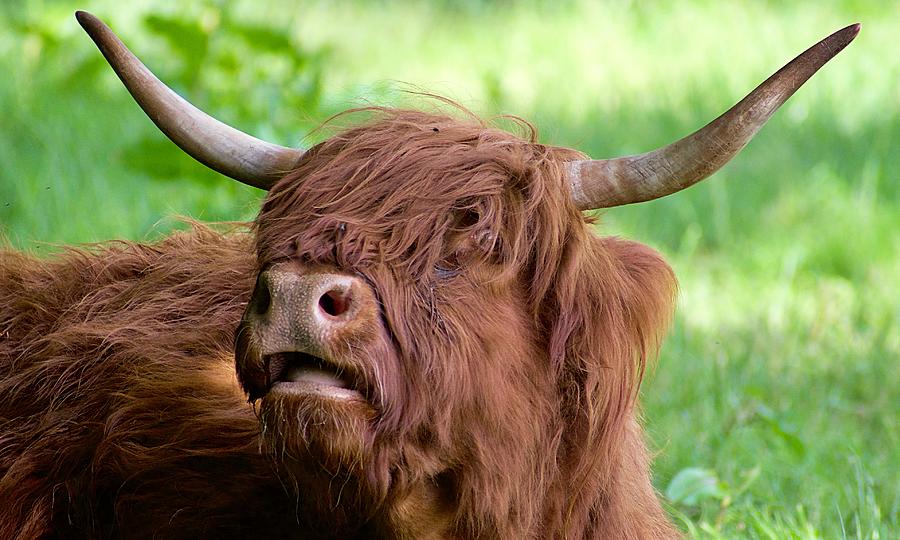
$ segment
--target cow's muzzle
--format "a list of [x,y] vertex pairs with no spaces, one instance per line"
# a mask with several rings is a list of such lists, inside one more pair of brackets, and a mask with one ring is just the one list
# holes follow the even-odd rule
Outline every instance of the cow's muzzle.
[[353,352],[362,349],[375,332],[377,313],[375,297],[369,286],[358,277],[325,269],[308,269],[294,262],[276,264],[260,274],[238,330],[236,352],[238,376],[252,401],[272,391],[320,395],[334,399],[362,399],[365,393],[363,369]]

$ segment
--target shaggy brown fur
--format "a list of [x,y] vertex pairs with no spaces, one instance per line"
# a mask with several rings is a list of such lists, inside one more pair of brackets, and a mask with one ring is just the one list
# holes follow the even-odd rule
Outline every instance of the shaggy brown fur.
[[[252,232],[223,235],[201,226],[151,245],[121,243],[41,261],[10,251],[0,257],[0,536],[174,537],[267,534],[277,537],[492,538],[668,538],[674,535],[651,486],[645,447],[635,417],[635,396],[646,364],[666,327],[672,307],[674,278],[667,264],[648,247],[613,238],[597,238],[570,200],[561,165],[580,154],[519,138],[476,121],[412,111],[374,110],[375,119],[321,142],[270,191]],[[234,377],[234,333],[258,272],[277,261],[348,271],[364,278],[380,302],[380,323],[353,354],[365,367],[373,416],[310,418],[302,403],[264,397],[252,406],[238,384],[251,378],[240,339]]]

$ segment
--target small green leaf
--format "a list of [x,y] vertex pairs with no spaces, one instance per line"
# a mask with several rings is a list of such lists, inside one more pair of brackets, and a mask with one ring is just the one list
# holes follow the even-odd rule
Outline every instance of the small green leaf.
[[705,469],[692,467],[683,469],[677,473],[670,482],[665,492],[666,496],[672,503],[690,506],[696,506],[702,501],[708,499],[721,500],[727,495],[723,486],[713,471]]

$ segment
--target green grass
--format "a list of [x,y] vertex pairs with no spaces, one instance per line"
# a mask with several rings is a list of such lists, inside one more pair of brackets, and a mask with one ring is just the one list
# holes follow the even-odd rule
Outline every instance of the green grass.
[[655,484],[672,498],[671,513],[692,538],[895,538],[900,536],[900,254],[900,56],[895,52],[900,25],[900,4],[879,1],[797,2],[786,8],[775,2],[561,2],[305,3],[302,9],[287,1],[197,2],[187,8],[161,2],[61,1],[24,1],[0,8],[0,233],[21,249],[50,252],[54,243],[91,242],[115,238],[152,239],[177,226],[176,214],[211,220],[252,219],[261,194],[210,174],[164,142],[111,75],[71,16],[75,8],[87,8],[106,18],[155,70],[201,106],[254,134],[285,144],[311,144],[304,134],[330,114],[361,103],[416,103],[401,90],[418,87],[455,98],[481,114],[516,113],[537,123],[546,142],[576,147],[598,157],[646,151],[695,129],[724,110],[791,57],[831,31],[855,21],[864,23],[860,37],[790,100],[740,156],[713,179],[668,199],[604,212],[599,230],[648,242],[669,257],[682,283],[676,324],[642,393],[647,427],[657,452]]

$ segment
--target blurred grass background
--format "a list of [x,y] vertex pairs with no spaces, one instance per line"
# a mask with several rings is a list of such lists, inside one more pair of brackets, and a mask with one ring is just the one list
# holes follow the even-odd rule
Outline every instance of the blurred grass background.
[[642,152],[674,140],[715,117],[788,60],[825,35],[852,22],[863,22],[862,35],[797,93],[737,159],[709,181],[671,198],[603,212],[599,233],[623,235],[656,246],[672,263],[682,283],[676,324],[643,391],[644,412],[656,457],[654,479],[680,526],[694,538],[897,538],[900,533],[900,130],[900,3],[863,0],[781,2],[688,0],[680,2],[577,1],[295,2],[284,0],[170,2],[94,0],[22,0],[0,4],[0,231],[14,247],[42,253],[56,245],[122,238],[151,240],[180,225],[172,216],[185,215],[205,220],[251,220],[262,193],[211,174],[168,143],[139,111],[72,17],[75,9],[88,9],[107,21],[157,74],[198,106],[254,135],[283,144],[308,146],[316,140],[306,135],[332,113],[363,104],[427,106],[403,91],[422,88],[455,99],[484,116],[512,112],[536,122],[545,142],[579,148],[598,158]]

